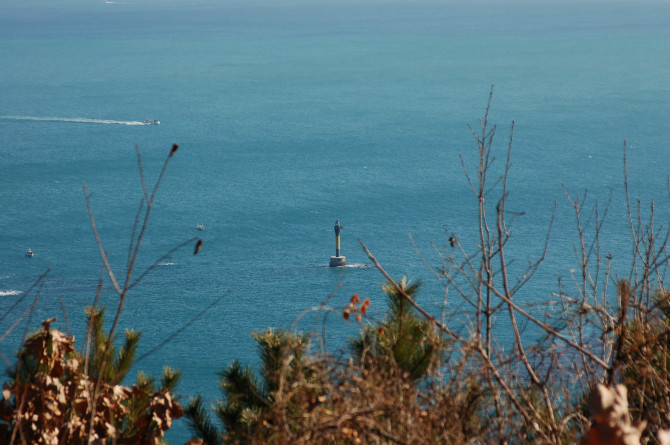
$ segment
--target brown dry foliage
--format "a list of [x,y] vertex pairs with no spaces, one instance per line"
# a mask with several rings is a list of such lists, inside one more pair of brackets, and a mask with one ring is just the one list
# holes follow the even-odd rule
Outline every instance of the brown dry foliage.
[[[160,444],[166,430],[170,428],[174,419],[181,417],[184,412],[168,391],[161,391],[151,394],[136,386],[128,387],[101,382],[98,387],[98,396],[94,397],[96,382],[82,372],[82,366],[74,347],[74,337],[68,337],[59,331],[50,329],[51,320],[47,320],[40,331],[26,341],[19,354],[19,366],[24,363],[33,363],[37,365],[37,371],[22,377],[20,368],[17,372],[17,378],[10,384],[5,383],[3,387],[3,399],[0,405],[0,443],[40,444],[76,444],[103,443],[110,438],[121,444]],[[130,416],[130,406],[143,406],[138,416]]]
[[306,444],[317,443],[366,444],[377,443],[464,443],[477,436],[483,426],[477,423],[475,412],[478,407],[477,391],[452,393],[445,390],[427,391],[399,369],[388,368],[383,374],[376,369],[357,366],[353,361],[344,362],[322,361],[319,366],[322,379],[317,379],[319,388],[304,381],[296,381],[281,394],[275,394],[276,403],[266,409],[256,428],[248,436],[238,439],[245,443]]

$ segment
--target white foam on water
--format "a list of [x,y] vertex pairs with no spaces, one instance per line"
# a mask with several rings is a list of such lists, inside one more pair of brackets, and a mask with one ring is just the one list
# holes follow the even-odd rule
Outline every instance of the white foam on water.
[[368,268],[373,267],[370,265],[358,263],[353,263],[355,264],[348,264],[341,267],[354,268]]
[[107,124],[111,124],[135,126],[141,126],[152,125],[152,122],[134,121],[123,121],[99,119],[81,118],[50,117],[15,116],[0,116],[0,119],[11,120],[45,121],[66,122],[84,123]]

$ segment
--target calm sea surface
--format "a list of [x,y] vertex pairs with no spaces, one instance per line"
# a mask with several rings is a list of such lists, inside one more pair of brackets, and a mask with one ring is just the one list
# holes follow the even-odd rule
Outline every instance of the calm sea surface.
[[[331,296],[329,305],[342,308],[354,292],[369,297],[378,316],[386,310],[380,276],[357,243],[361,239],[393,276],[423,280],[419,302],[437,312],[445,293],[428,268],[441,266],[431,242],[441,249],[452,232],[470,252],[477,246],[477,204],[463,172],[460,155],[471,173],[476,167],[476,146],[466,124],[477,127],[493,83],[495,88],[490,121],[497,124],[495,177],[503,166],[511,123],[515,121],[508,209],[526,213],[515,221],[509,253],[520,266],[540,253],[555,200],[558,208],[546,264],[518,297],[520,301],[544,301],[577,263],[572,248],[575,238],[574,218],[561,188],[604,207],[612,192],[604,249],[614,254],[616,274],[627,276],[628,234],[623,194],[623,140],[627,140],[631,188],[647,213],[651,200],[657,201],[657,225],[670,223],[667,177],[670,172],[670,4],[666,2],[430,2],[421,0],[385,2],[217,3],[100,2],[96,4],[13,2],[0,9],[0,305],[3,314],[42,273],[48,271],[29,329],[36,329],[43,318],[58,317],[57,328],[66,329],[59,301],[64,301],[72,333],[80,340],[84,329],[83,307],[93,301],[101,265],[81,186],[86,181],[98,229],[116,274],[122,278],[133,223],[142,192],[134,146],[139,145],[147,182],[155,181],[173,142],[181,144],[160,187],[138,263],[137,275],[173,247],[195,235],[204,238],[203,250],[194,258],[191,244],[164,260],[130,293],[120,325],[142,331],[140,354],[148,352],[220,296],[221,301],[159,351],[140,362],[137,368],[158,374],[165,364],[183,370],[183,397],[202,393],[209,402],[219,397],[216,372],[235,359],[256,365],[256,349],[249,332],[275,326],[311,329],[315,315],[298,316]],[[327,324],[329,351],[342,347],[357,328],[331,315]],[[334,249],[333,223],[342,221],[342,251],[352,268],[326,268]],[[10,360],[26,328],[25,319],[0,345],[0,352]],[[31,293],[0,324],[1,336],[34,300]],[[107,279],[102,296],[110,320],[117,300]],[[189,436],[181,421],[167,438],[179,444]],[[146,119],[160,119],[161,125],[140,125]],[[502,342],[508,334],[502,322],[498,332]],[[36,252],[32,260],[23,255],[29,246]]]

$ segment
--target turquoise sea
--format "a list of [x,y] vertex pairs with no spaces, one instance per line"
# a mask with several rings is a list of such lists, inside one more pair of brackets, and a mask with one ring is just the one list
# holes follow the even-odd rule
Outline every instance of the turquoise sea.
[[[518,298],[530,302],[545,301],[577,264],[573,251],[576,235],[574,216],[561,188],[603,207],[612,199],[603,233],[618,276],[627,276],[629,230],[623,196],[623,140],[627,139],[630,186],[646,214],[654,199],[657,225],[670,224],[668,181],[670,158],[670,3],[663,1],[482,1],[375,0],[246,2],[240,1],[40,1],[4,2],[0,10],[0,305],[3,315],[43,273],[49,270],[28,330],[36,329],[44,318],[57,317],[56,328],[67,329],[59,300],[65,305],[70,331],[81,340],[85,322],[82,307],[93,302],[101,265],[81,186],[86,182],[100,235],[117,275],[122,277],[133,223],[142,192],[134,146],[139,145],[148,182],[155,181],[173,142],[181,144],[160,187],[139,261],[137,275],[174,246],[197,235],[205,241],[200,255],[192,256],[192,244],[164,260],[130,294],[119,326],[142,331],[140,355],[150,351],[220,296],[222,300],[160,350],[141,361],[136,368],[158,374],[165,364],[183,370],[182,397],[202,393],[209,402],[219,397],[216,372],[234,359],[257,364],[251,331],[275,327],[312,329],[315,313],[300,314],[326,300],[331,307],[344,307],[353,293],[370,297],[375,314],[382,315],[386,304],[379,287],[383,279],[357,243],[361,239],[391,274],[424,281],[418,302],[437,312],[445,294],[430,269],[442,265],[431,243],[441,250],[452,233],[469,252],[477,248],[477,201],[468,184],[459,154],[471,174],[476,168],[476,146],[467,124],[477,128],[486,106],[491,85],[495,84],[490,120],[497,125],[495,170],[503,167],[511,123],[515,122],[508,208],[525,214],[516,218],[509,253],[522,266],[541,252],[555,200],[557,209],[545,265]],[[336,352],[357,329],[332,313],[326,325],[329,351]],[[5,369],[26,329],[26,318],[0,345],[0,369]],[[334,221],[342,221],[342,251],[351,267],[332,269],[326,266],[334,252]],[[33,292],[0,322],[0,336],[33,303]],[[102,296],[110,320],[117,300],[107,279]],[[167,438],[181,444],[189,435],[181,420]],[[141,125],[146,118],[160,120],[160,125]],[[28,247],[36,253],[32,259],[23,255]]]

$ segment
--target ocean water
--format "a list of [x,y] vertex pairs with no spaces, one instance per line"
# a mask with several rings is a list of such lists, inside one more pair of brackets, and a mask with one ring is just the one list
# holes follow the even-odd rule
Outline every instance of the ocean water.
[[[511,124],[515,121],[508,209],[526,213],[516,219],[508,253],[521,265],[540,254],[555,202],[557,208],[547,259],[534,281],[521,291],[520,301],[544,301],[577,263],[572,251],[577,230],[562,187],[604,207],[612,195],[604,236],[619,276],[627,276],[629,233],[623,195],[623,140],[627,140],[629,182],[646,215],[652,200],[656,202],[656,223],[667,228],[670,218],[667,176],[670,172],[670,3],[648,1],[457,2],[352,0],[345,2],[24,2],[3,5],[0,18],[0,309],[8,310],[41,275],[49,270],[28,330],[36,329],[42,319],[57,317],[56,327],[66,330],[59,300],[64,302],[70,331],[80,340],[84,329],[83,307],[94,300],[101,264],[82,189],[85,181],[100,235],[117,277],[123,277],[131,231],[142,193],[135,146],[140,146],[147,183],[154,183],[173,142],[181,144],[161,184],[138,262],[135,277],[173,247],[197,235],[204,241],[201,253],[193,257],[191,244],[160,262],[129,295],[119,326],[142,331],[140,355],[150,351],[220,296],[222,300],[152,356],[143,359],[136,368],[158,374],[165,364],[181,369],[185,375],[179,389],[184,398],[200,393],[210,402],[219,396],[216,372],[235,359],[256,365],[256,349],[249,332],[270,327],[313,329],[314,313],[301,314],[327,300],[330,307],[344,307],[353,293],[370,298],[375,315],[384,314],[383,278],[358,245],[362,240],[392,276],[423,280],[419,302],[438,312],[445,293],[430,271],[441,263],[431,244],[441,249],[452,232],[470,252],[477,246],[477,203],[465,177],[460,155],[471,174],[476,169],[476,146],[467,125],[477,126],[486,106],[491,85],[495,85],[490,121],[497,124],[495,172],[503,166]],[[331,314],[326,325],[329,351],[343,347],[357,327]],[[333,223],[342,221],[342,253],[352,267],[333,269],[326,266],[334,252]],[[25,319],[0,345],[0,352],[10,360],[26,328]],[[1,336],[32,302],[34,292],[0,322]],[[117,299],[107,279],[101,297],[111,320]],[[167,438],[182,444],[189,434],[180,420]],[[160,119],[161,125],[142,125],[144,119]],[[23,256],[28,246],[36,252],[33,258]]]

